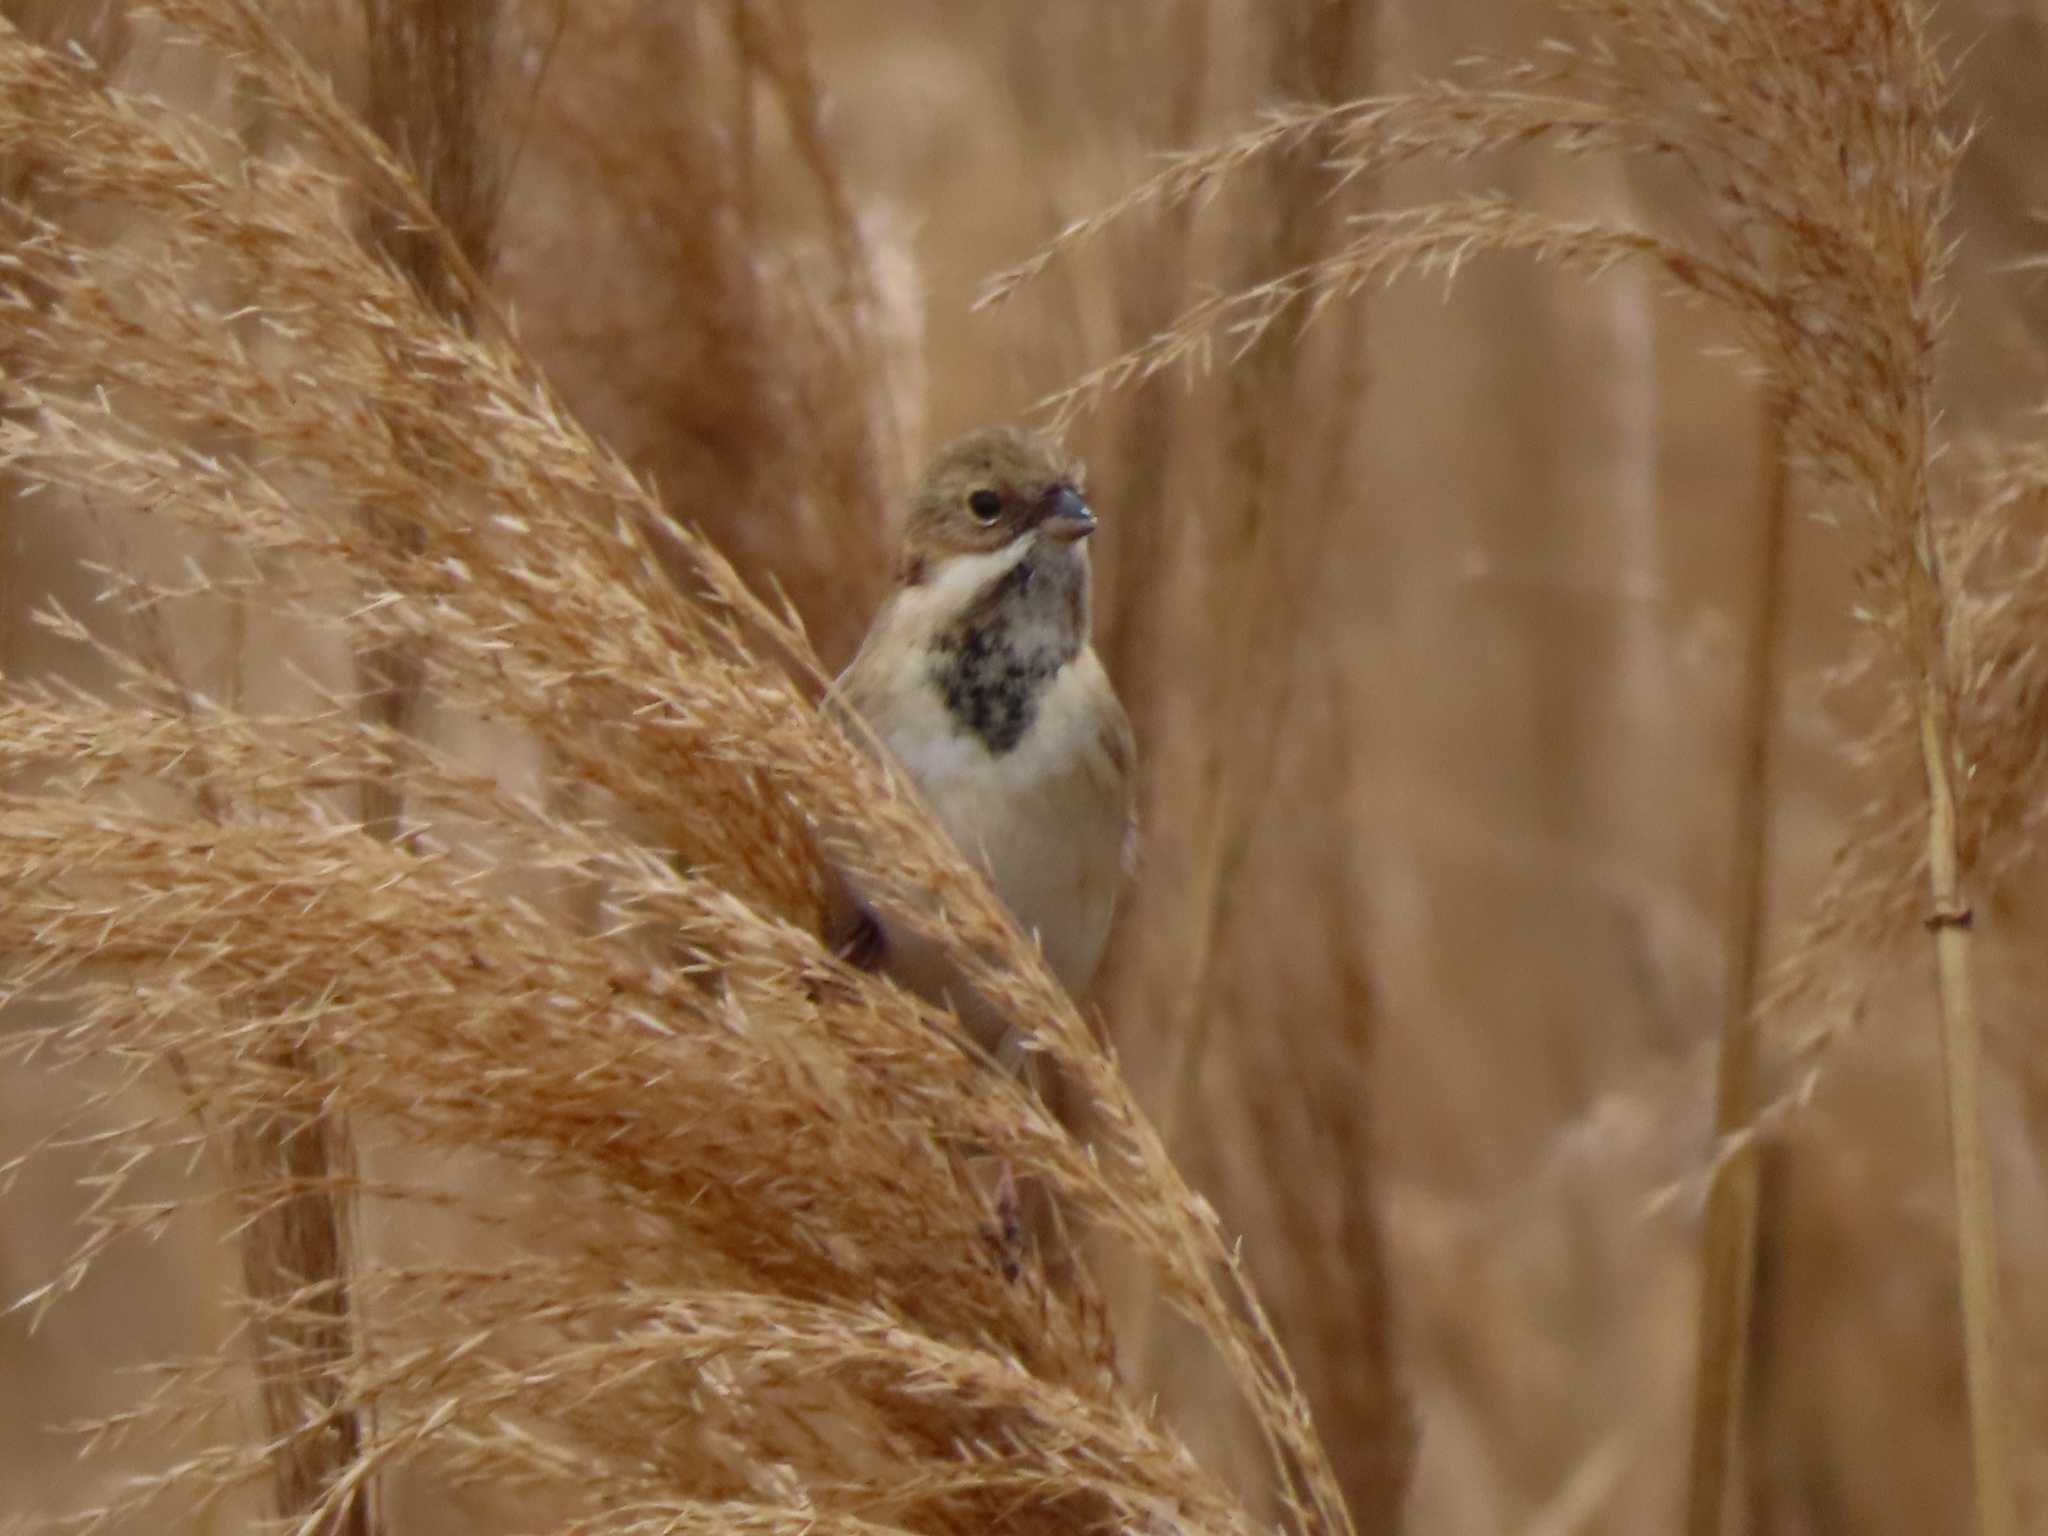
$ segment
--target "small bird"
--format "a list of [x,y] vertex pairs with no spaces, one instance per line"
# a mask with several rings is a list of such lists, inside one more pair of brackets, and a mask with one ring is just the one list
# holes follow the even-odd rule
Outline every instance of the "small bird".
[[[1090,642],[1090,572],[1086,541],[1098,523],[1084,496],[1081,469],[1047,438],[1023,427],[999,426],[973,431],[940,449],[912,496],[894,588],[834,690],[898,759],[964,853],[981,864],[1023,929],[1036,935],[1053,972],[1071,993],[1083,990],[1097,969],[1134,845],[1134,747],[1129,721]],[[952,1002],[984,1048],[1016,1068],[1016,1031],[963,989],[937,946],[876,924],[880,968],[927,997]]]

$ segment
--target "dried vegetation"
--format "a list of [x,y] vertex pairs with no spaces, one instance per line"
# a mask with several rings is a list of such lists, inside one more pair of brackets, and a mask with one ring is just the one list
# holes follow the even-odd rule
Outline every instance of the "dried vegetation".
[[[1101,1306],[1085,1283],[1051,1288],[1002,1193],[1014,1177],[1042,1178],[1089,1228],[1139,1254],[1245,1387],[1300,1521],[1341,1530],[1346,1522],[1305,1410],[1212,1213],[1184,1187],[1074,1008],[911,802],[814,713],[808,641],[571,419],[509,331],[442,207],[461,201],[441,177],[414,179],[389,149],[461,131],[465,75],[426,82],[452,109],[372,136],[257,6],[162,5],[166,46],[202,47],[263,124],[265,153],[198,115],[122,88],[90,57],[9,37],[0,61],[21,182],[9,276],[20,307],[7,452],[23,494],[66,498],[86,516],[196,541],[179,579],[108,573],[139,640],[134,654],[53,609],[46,622],[100,654],[122,683],[114,703],[24,684],[9,703],[10,993],[67,1002],[64,1021],[14,1036],[19,1058],[173,1067],[185,1104],[124,1134],[84,1247],[37,1303],[54,1303],[111,1242],[164,1216],[124,1198],[123,1179],[148,1154],[226,1149],[220,1184],[246,1211],[248,1346],[265,1387],[266,1433],[207,1446],[98,1510],[111,1517],[269,1477],[284,1515],[310,1529],[375,1527],[378,1479],[428,1455],[438,1477],[512,1489],[581,1469],[585,1530],[722,1528],[740,1507],[765,1530],[839,1519],[919,1529],[1109,1523],[1249,1530],[1251,1517],[1118,1384]],[[1092,1155],[913,1001],[833,961],[815,937],[825,854],[956,939],[1095,1102]],[[351,1204],[492,1200],[356,1174],[347,1137],[501,1159],[571,1210],[546,1252],[495,1265],[403,1265],[350,1249]],[[197,685],[164,618],[204,605],[303,639],[294,710],[265,712]],[[104,1430],[233,1423],[233,1351],[177,1372],[188,1384]],[[430,706],[442,732],[487,731],[501,746],[480,766],[408,727]],[[119,239],[86,244],[75,222],[87,210],[120,223]],[[862,843],[819,849],[821,826],[861,826]]]
[[[15,4],[0,49],[6,462],[16,523],[0,745],[6,1082],[75,1084],[4,1147],[18,1211],[59,1167],[91,1197],[37,1274],[0,1264],[48,1326],[145,1267],[139,1235],[205,1255],[191,1327],[146,1393],[89,1398],[94,1477],[5,1513],[121,1529],[218,1528],[269,1511],[299,1530],[953,1531],[1552,1530],[1850,1530],[1898,1510],[2009,1531],[2045,1469],[2009,1428],[2041,1395],[2039,1325],[2000,1316],[1990,1176],[2039,1156],[2038,1086],[2014,1061],[2040,821],[2040,454],[2006,440],[1958,466],[1942,370],[1957,276],[1959,117],[1926,14],[1903,0],[1572,0],[1491,57],[1446,68],[1415,40],[1487,37],[1415,6],[1019,12],[951,22],[1008,72],[959,81],[903,26],[783,3],[159,0],[89,12]],[[1149,850],[1098,996],[1115,1056],[905,794],[812,707],[875,601],[891,511],[922,426],[945,429],[1042,401],[1087,452],[1107,515],[1102,642],[1145,746]],[[955,1041],[949,1020],[826,954],[816,936],[832,864],[954,942],[1088,1100],[1084,1143]],[[1028,183],[862,140],[902,126],[899,70],[930,87],[931,138],[1013,155]],[[1573,419],[1598,492],[1568,478],[1550,381],[1567,332],[1612,346]],[[1881,1422],[1851,1355],[1890,1349],[1928,1390]],[[1397,278],[1461,275],[1480,320],[1368,299]],[[1032,1251],[1017,1181],[1052,1191],[1087,1262]],[[1682,465],[1760,443],[1760,496]],[[1485,253],[1524,253],[1598,283],[1464,270]],[[1744,615],[1707,683],[1687,661],[1720,608]],[[2048,1219],[2033,1201],[2003,1257],[2037,1279]],[[971,322],[942,303],[1061,223],[1065,233],[981,287]],[[1009,244],[978,252],[960,201],[979,195]],[[1900,1285],[1932,1315],[1887,1332]],[[1811,724],[1823,674],[1843,730]],[[1947,1082],[1947,1165],[1927,1134]],[[1222,352],[1221,388],[1177,387]],[[1630,400],[1686,400],[1643,428]]]

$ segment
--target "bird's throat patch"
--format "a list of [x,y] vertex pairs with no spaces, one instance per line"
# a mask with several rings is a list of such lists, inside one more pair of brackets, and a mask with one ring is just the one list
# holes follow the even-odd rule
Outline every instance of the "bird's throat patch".
[[941,631],[931,644],[927,674],[961,728],[979,738],[993,755],[1005,755],[1020,743],[1036,717],[1043,691],[1081,650],[1086,624],[1086,570],[1076,562],[1030,557],[1021,560],[980,594],[959,621]]

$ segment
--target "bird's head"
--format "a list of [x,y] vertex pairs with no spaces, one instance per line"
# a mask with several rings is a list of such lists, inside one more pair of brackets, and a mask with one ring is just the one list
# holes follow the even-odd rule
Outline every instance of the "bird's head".
[[1081,467],[1046,437],[1021,426],[998,426],[976,430],[952,441],[937,453],[914,494],[905,528],[899,579],[906,586],[920,585],[944,564],[962,556],[988,556],[1015,546],[1021,553],[1045,545],[1068,553],[1077,563],[1086,559],[1080,543],[1096,528],[1096,518],[1085,500]]

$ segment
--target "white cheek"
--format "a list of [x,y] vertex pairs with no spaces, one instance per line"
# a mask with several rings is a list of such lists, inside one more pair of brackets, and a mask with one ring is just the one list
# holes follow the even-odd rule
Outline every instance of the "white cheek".
[[903,615],[920,619],[919,632],[960,612],[972,599],[1028,555],[1035,540],[1036,532],[1026,532],[996,551],[980,555],[958,556],[944,562],[929,582],[904,594]]

